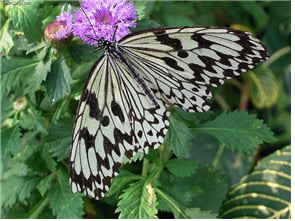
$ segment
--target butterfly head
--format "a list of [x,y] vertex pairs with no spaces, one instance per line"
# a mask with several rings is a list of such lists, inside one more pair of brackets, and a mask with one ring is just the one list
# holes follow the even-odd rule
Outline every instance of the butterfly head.
[[99,40],[98,38],[97,45],[97,47],[100,49],[105,49],[105,50],[109,48],[112,44],[113,43],[109,41],[104,39],[102,36]]

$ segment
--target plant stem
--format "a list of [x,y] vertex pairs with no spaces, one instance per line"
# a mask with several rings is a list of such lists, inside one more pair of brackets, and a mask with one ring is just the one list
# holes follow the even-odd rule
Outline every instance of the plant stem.
[[217,151],[217,152],[212,162],[212,164],[213,168],[216,168],[224,151],[225,147],[225,145],[223,144],[221,144]]
[[291,47],[289,46],[282,48],[274,53],[268,60],[263,63],[263,66],[267,68],[269,66],[275,61],[284,55],[291,52]]
[[249,94],[250,96],[249,87],[249,83],[245,80],[244,79],[243,86],[241,92],[241,96],[240,101],[239,110],[247,110],[249,101]]
[[223,110],[225,110],[229,111],[231,107],[230,107],[222,96],[218,94],[217,93],[214,97],[214,98],[219,105]]
[[145,177],[147,176],[148,172],[149,160],[145,158],[144,158],[143,162],[142,171],[141,175]]
[[38,217],[45,207],[47,206],[48,202],[48,197],[46,196],[43,200],[38,203],[37,205],[32,211],[31,216],[30,214],[29,219],[34,219],[38,218]]

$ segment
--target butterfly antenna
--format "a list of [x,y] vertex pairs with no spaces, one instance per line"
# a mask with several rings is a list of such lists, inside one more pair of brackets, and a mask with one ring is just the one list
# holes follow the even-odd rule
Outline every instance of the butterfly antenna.
[[118,27],[118,25],[116,25],[115,28],[114,35],[113,33],[112,40],[114,43],[115,39],[115,38]]
[[99,41],[97,40],[99,40],[99,38],[95,31],[94,27],[86,13],[83,8],[83,6],[81,6],[81,8],[90,25],[92,28],[94,34],[97,38],[98,39],[94,39],[88,36],[87,37],[93,40]]

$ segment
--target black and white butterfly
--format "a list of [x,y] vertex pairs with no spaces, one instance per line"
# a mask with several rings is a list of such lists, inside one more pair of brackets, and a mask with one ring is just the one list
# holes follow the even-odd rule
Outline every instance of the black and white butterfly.
[[107,41],[102,39],[98,40],[98,46],[105,51],[92,68],[87,81],[77,110],[75,124],[73,131],[70,159],[70,183],[73,192],[85,190],[85,194],[90,198],[101,199],[110,187],[112,178],[118,175],[123,156],[132,157],[139,151],[148,152],[149,148],[157,148],[163,141],[169,125],[169,106],[177,106],[191,112],[197,111],[201,112],[209,110],[209,106],[206,100],[212,97],[207,85],[216,86],[223,84],[224,80],[237,76],[242,72],[246,72],[260,62],[268,58],[265,46],[258,40],[253,38],[250,33],[219,27],[195,27],[162,28],[147,30],[129,34],[117,42]]

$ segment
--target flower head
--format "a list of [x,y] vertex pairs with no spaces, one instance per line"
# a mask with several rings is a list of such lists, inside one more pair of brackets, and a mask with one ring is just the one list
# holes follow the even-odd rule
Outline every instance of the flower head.
[[130,32],[129,27],[136,27],[135,19],[137,19],[137,13],[134,4],[125,0],[84,0],[80,3],[82,8],[77,10],[74,16],[73,34],[77,37],[82,39],[86,43],[92,45],[96,45],[99,38],[103,38],[110,41],[114,40],[117,41],[119,40]]
[[66,40],[71,37],[72,31],[72,14],[70,13],[71,9],[70,5],[69,5],[66,12],[64,9],[64,7],[62,7],[62,11],[60,15],[56,17],[56,21],[55,21],[47,26],[44,31],[44,34],[45,40],[52,43],[53,42],[63,41]]

